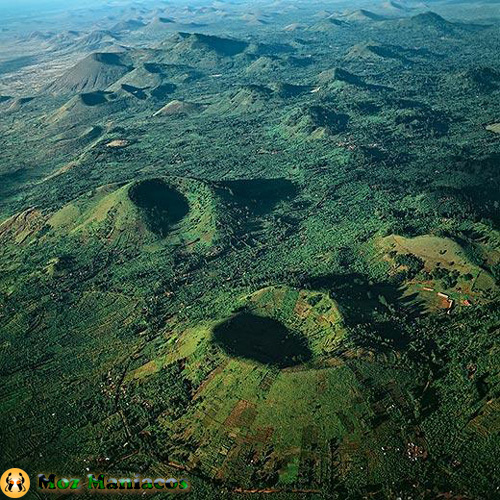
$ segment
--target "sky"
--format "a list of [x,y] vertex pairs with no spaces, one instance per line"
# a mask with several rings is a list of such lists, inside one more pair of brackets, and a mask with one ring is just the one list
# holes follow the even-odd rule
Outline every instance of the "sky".
[[48,10],[82,6],[86,7],[93,3],[97,4],[110,3],[114,3],[95,0],[0,0],[0,10],[3,11]]
[[0,27],[2,23],[2,18],[18,15],[28,14],[32,15],[38,12],[42,13],[54,11],[69,10],[73,8],[81,6],[88,7],[94,4],[102,5],[107,2],[96,0],[0,0]]
[[0,0],[0,7],[3,9],[15,9],[38,8],[51,8],[55,6],[61,6],[65,4],[74,4],[78,2],[78,0]]
[[60,8],[64,6],[64,4],[69,5],[75,5],[79,0],[10,0],[0,0],[0,12],[18,12],[34,10],[50,10],[54,8]]

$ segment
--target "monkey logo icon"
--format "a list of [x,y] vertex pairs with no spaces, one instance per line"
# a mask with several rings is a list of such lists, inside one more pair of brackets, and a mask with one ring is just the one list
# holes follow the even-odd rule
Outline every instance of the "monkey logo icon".
[[0,481],[2,491],[8,498],[21,498],[28,492],[30,485],[30,480],[28,474],[23,470],[16,468],[11,468],[2,474]]

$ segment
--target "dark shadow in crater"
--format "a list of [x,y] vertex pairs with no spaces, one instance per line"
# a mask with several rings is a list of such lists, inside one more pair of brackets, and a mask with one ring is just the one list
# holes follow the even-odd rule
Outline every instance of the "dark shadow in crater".
[[162,237],[166,235],[170,228],[184,218],[189,212],[189,205],[186,198],[180,193],[166,184],[162,179],[150,179],[134,184],[129,191],[129,197],[134,204],[143,210],[150,230]]
[[176,85],[172,84],[162,84],[155,88],[151,91],[151,96],[156,99],[165,99],[167,98],[169,94],[173,93],[176,89]]
[[104,104],[108,102],[107,94],[111,94],[109,92],[99,91],[84,93],[80,95],[81,102],[87,106],[96,106]]
[[257,316],[249,312],[241,312],[216,327],[213,332],[214,343],[219,346],[230,356],[253,360],[263,364],[274,365],[283,368],[294,366],[304,363],[311,359],[312,355],[305,338],[298,334],[289,330],[280,322],[274,319]]
[[147,96],[145,92],[144,91],[145,89],[133,86],[134,85],[125,84],[121,84],[121,88],[128,93],[141,100],[143,100],[147,98]]

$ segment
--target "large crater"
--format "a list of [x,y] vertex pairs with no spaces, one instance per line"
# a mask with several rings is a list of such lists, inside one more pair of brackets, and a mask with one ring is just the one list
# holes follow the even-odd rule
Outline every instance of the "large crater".
[[179,192],[168,185],[161,179],[149,179],[134,184],[129,190],[129,197],[134,204],[143,210],[149,229],[156,234],[162,237],[165,236],[172,226],[181,221],[189,213],[189,205],[186,198]]
[[255,315],[248,312],[242,312],[215,327],[213,334],[213,340],[218,345],[230,356],[252,360],[263,364],[272,365],[284,368],[304,363],[311,359],[312,354],[304,337],[287,329],[282,323],[274,319]]

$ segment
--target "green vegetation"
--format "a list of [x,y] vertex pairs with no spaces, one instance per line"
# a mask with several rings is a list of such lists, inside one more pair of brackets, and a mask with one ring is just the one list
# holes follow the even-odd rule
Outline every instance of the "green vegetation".
[[500,16],[496,2],[433,2],[429,13],[416,1],[369,4],[315,2],[172,2],[166,6],[147,0],[133,7],[124,2],[81,8],[76,16],[6,17],[0,33],[0,255],[0,423],[4,429],[0,463],[80,477],[84,471],[191,478],[194,498],[226,498],[252,491],[255,497],[349,499],[495,499],[500,478],[496,462],[500,439],[500,353],[498,347],[500,304],[500,70],[498,60]]

